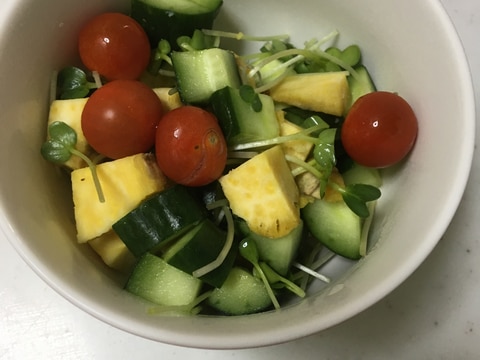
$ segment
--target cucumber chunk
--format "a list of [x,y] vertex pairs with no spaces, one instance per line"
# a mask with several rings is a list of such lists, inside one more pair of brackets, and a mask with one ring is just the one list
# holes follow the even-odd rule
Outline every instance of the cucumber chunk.
[[[215,260],[225,245],[226,239],[226,233],[209,220],[206,219],[178,240],[164,253],[163,258],[171,265],[189,274]],[[203,281],[215,287],[221,287],[230,272],[236,257],[237,246],[233,245],[226,258],[220,266],[204,275],[199,278]]]
[[212,293],[207,300],[208,304],[213,308],[227,315],[243,315],[258,312],[271,306],[271,300],[262,281],[244,269],[239,267],[233,267],[222,287],[214,289]]
[[303,220],[313,236],[328,248],[334,252],[349,259],[359,259],[361,256],[360,251],[362,227],[362,219],[350,210],[344,201],[330,202],[324,200],[316,199],[314,202],[310,203],[302,209]]
[[164,244],[170,240],[182,235],[196,225],[206,217],[206,212],[185,187],[179,185],[175,185],[146,199],[136,208],[112,225],[113,229],[131,252],[137,257],[142,256],[146,251],[156,252],[156,248]]
[[303,233],[303,220],[298,226],[285,236],[278,238],[268,238],[252,232],[248,235],[256,244],[260,260],[266,262],[270,267],[283,276],[287,275],[293,261],[296,257]]
[[245,101],[240,94],[240,90],[230,87],[225,87],[212,94],[211,101],[212,109],[219,121],[219,124],[222,129],[229,146],[237,144],[273,138],[279,136],[279,125],[276,116],[274,102],[270,96],[263,94],[259,94],[259,99],[262,105],[260,111],[253,110],[251,103]]
[[214,92],[227,86],[235,88],[239,88],[241,84],[240,78],[234,55],[231,51],[217,48],[211,48],[203,50],[178,52],[172,52],[171,57],[173,66],[176,76],[178,90],[181,98],[184,103],[201,105],[207,103]]
[[348,79],[351,95],[351,105],[360,97],[369,93],[376,91],[376,88],[372,79],[367,69],[364,65],[359,65],[354,68],[358,75],[358,79],[350,75]]
[[152,48],[155,48],[160,40],[164,39],[168,40],[173,47],[175,47],[177,38],[181,36],[191,36],[196,29],[211,29],[214,21],[220,10],[222,4],[222,0],[204,0],[200,1],[182,0],[178,1],[164,0],[132,0],[131,5],[131,17],[141,24],[149,38]]
[[377,187],[380,187],[382,184],[382,178],[379,170],[375,168],[371,168],[360,165],[354,162],[351,167],[346,171],[342,175],[343,178],[346,185],[357,184],[365,184]]
[[200,280],[170,265],[159,257],[149,253],[145,253],[139,260],[128,280],[124,288],[131,293],[151,302],[160,305],[165,305],[176,306],[187,305],[194,301],[199,294],[202,284]]

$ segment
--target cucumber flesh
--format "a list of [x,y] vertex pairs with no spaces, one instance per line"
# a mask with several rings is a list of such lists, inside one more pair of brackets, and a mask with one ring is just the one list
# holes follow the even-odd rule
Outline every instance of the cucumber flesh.
[[222,287],[214,289],[207,300],[208,304],[213,308],[227,315],[242,315],[259,312],[270,307],[272,303],[265,286],[261,279],[254,276],[246,270],[239,267],[233,267]]
[[145,253],[139,260],[128,280],[124,288],[131,293],[158,305],[176,306],[187,305],[193,302],[201,290],[202,281],[170,265],[159,257],[149,253]]
[[213,110],[225,135],[228,145],[236,145],[242,143],[268,139],[279,136],[279,125],[276,116],[274,102],[270,96],[263,94],[259,94],[259,98],[262,105],[260,111],[255,111],[251,104],[242,99],[239,90],[228,86],[213,93],[210,100]]
[[195,30],[200,29],[211,29],[214,21],[220,10],[222,4],[222,0],[215,0],[191,1],[185,0],[181,1],[161,0],[132,0],[130,16],[136,20],[145,30],[149,38],[152,48],[156,48],[160,40],[164,39],[168,40],[173,48],[175,48],[177,38],[181,36],[192,36]]
[[209,48],[204,50],[179,52],[172,52],[171,57],[176,78],[178,91],[183,102],[189,104],[200,105],[208,103],[211,97],[214,92],[227,86],[235,88],[240,88],[241,82],[234,54],[230,51],[218,48]]
[[302,209],[303,220],[313,236],[333,252],[350,259],[359,259],[361,256],[360,251],[362,227],[363,220],[354,213],[350,209],[343,201],[333,202],[328,202],[324,200],[316,199],[314,202],[310,203]]
[[303,231],[303,220],[298,226],[285,236],[280,238],[274,238],[274,239],[262,236],[252,232],[248,235],[256,244],[260,260],[265,262],[278,273],[283,276],[287,275],[293,261],[297,255],[299,246],[302,239]]

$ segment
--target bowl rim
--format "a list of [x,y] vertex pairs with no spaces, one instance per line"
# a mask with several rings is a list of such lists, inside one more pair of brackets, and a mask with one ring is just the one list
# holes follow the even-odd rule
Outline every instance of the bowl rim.
[[[63,282],[56,274],[43,264],[17,234],[14,228],[6,221],[0,221],[0,228],[2,233],[23,260],[40,278],[60,295],[79,308],[100,320],[126,332],[152,340],[175,345],[198,348],[209,348],[228,349],[267,346],[297,339],[326,329],[342,322],[366,309],[387,295],[411,275],[431,252],[447,229],[455,214],[460,203],[468,182],[473,158],[474,150],[476,118],[474,90],[468,61],[459,36],[444,7],[438,0],[428,0],[441,22],[447,29],[450,45],[454,50],[452,55],[459,66],[457,70],[461,81],[458,86],[463,92],[462,100],[464,104],[464,119],[466,126],[470,129],[462,144],[461,168],[466,170],[457,176],[455,189],[450,192],[448,203],[452,205],[441,212],[438,223],[443,225],[437,227],[423,248],[415,254],[416,258],[410,261],[408,271],[404,268],[394,271],[386,278],[375,286],[375,290],[354,301],[347,311],[343,310],[340,314],[332,314],[326,323],[321,327],[312,322],[308,324],[299,325],[292,331],[283,331],[284,325],[272,330],[270,336],[260,337],[248,336],[235,339],[225,338],[220,346],[214,346],[211,340],[207,341],[207,335],[199,334],[193,339],[187,336],[182,337],[176,332],[159,332],[151,334],[148,327],[141,327],[134,331],[121,319],[111,318],[106,308],[99,308],[93,301],[77,291],[71,284]],[[5,10],[0,17],[0,34],[9,24],[8,20],[15,9],[20,6],[13,1],[5,2]],[[0,209],[0,215],[2,219],[9,219],[2,206]]]

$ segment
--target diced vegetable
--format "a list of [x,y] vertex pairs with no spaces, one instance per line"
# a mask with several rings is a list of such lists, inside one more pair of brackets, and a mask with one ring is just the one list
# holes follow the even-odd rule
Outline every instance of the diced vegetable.
[[303,109],[316,111],[339,116],[344,115],[350,102],[350,91],[347,79],[348,72],[343,71],[337,72],[311,73],[294,75],[286,77],[282,82],[270,89],[270,94],[275,101],[298,107]]
[[360,258],[360,248],[362,224],[362,219],[358,216],[346,205],[344,201],[333,202],[329,202],[323,199],[316,199],[302,209],[302,215],[306,225],[314,237],[332,251],[347,258],[354,259]]
[[245,220],[251,230],[263,236],[274,238],[285,236],[300,224],[300,213],[298,205],[299,197],[298,189],[286,160],[281,146],[277,145],[255,156],[219,179],[221,185],[225,195],[229,202],[233,213]]
[[[229,146],[241,143],[273,138],[279,135],[279,126],[276,118],[274,102],[270,96],[263,94],[252,95],[254,99],[244,99],[240,89],[230,87],[226,87],[215,92],[210,99],[213,111],[217,117],[226,139]],[[250,89],[255,94],[252,88],[248,87],[244,87],[242,89]]]
[[159,246],[168,242],[168,241],[179,237],[196,225],[205,218],[206,212],[183,186],[178,185],[166,189],[155,194],[141,202],[141,204],[120,219],[112,225],[113,229],[133,254],[137,257],[141,256],[146,252],[155,252]]
[[301,221],[299,225],[288,234],[279,238],[270,238],[259,235],[253,232],[249,233],[249,238],[253,240],[257,247],[260,260],[264,261],[272,268],[281,275],[286,276],[298,252],[298,249],[302,240],[303,234],[303,221]]
[[126,274],[130,272],[136,262],[136,258],[129,250],[114,231],[110,231],[97,238],[90,240],[88,243],[100,257],[101,257],[105,264],[114,269]]
[[[294,140],[283,143],[282,146],[285,155],[295,157],[303,161],[306,160],[311,151],[313,147],[313,143],[309,141],[301,140]],[[285,136],[297,133],[304,129],[299,126],[285,119],[285,115],[284,111],[277,111],[277,118],[280,128],[280,135]],[[294,168],[298,166],[290,162],[290,167]]]
[[228,276],[222,287],[214,289],[208,300],[208,304],[214,308],[228,315],[243,315],[258,312],[271,306],[271,301],[264,284],[260,279],[254,276],[249,272],[242,268],[234,267]]
[[131,275],[125,287],[126,290],[144,299],[159,305],[176,306],[187,305],[194,301],[198,295],[201,288],[202,281],[168,264],[161,258],[149,253],[147,253],[140,258]]
[[155,47],[161,39],[166,39],[174,46],[178,37],[183,36],[192,36],[194,30],[199,29],[211,28],[222,4],[222,0],[204,0],[200,1],[182,0],[178,1],[160,0],[131,0],[131,16],[139,22],[145,30],[150,40],[152,47]]
[[232,52],[227,50],[216,48],[210,48],[205,50],[180,52],[173,52],[171,55],[173,65],[177,81],[177,85],[182,101],[188,104],[205,104],[214,92],[227,86],[238,88],[241,84],[235,58]]
[[167,112],[177,108],[183,106],[183,103],[182,103],[178,92],[171,93],[172,88],[168,88],[162,87],[164,88],[153,88],[153,90],[159,98],[162,104],[164,111]]
[[376,91],[376,88],[372,79],[366,67],[362,65],[357,65],[354,69],[358,75],[355,77],[351,75],[348,77],[348,81],[351,93],[351,105],[360,97],[368,93]]
[[105,202],[97,201],[97,194],[92,175],[88,167],[75,170],[71,173],[73,199],[78,241],[82,243],[95,238],[109,231],[115,222],[139,205],[140,202],[153,193],[163,190],[166,184],[166,179],[159,169],[154,158],[151,154],[139,154],[97,165],[97,173],[104,192]]

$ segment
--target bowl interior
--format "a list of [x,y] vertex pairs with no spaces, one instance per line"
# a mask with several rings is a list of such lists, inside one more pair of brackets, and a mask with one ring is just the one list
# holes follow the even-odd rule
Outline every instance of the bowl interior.
[[[145,304],[122,291],[123,277],[106,268],[88,247],[76,245],[70,187],[64,176],[41,158],[39,150],[46,133],[50,77],[53,71],[69,64],[76,56],[75,36],[82,23],[94,14],[109,10],[128,11],[129,0],[41,1],[25,0],[7,3],[0,29],[0,95],[2,131],[0,135],[1,170],[0,175],[1,227],[5,235],[26,261],[39,275],[63,296],[94,316],[119,328],[147,338],[178,345],[207,348],[236,348],[266,345],[295,339],[332,326],[360,312],[384,296],[408,277],[430,252],[445,231],[460,201],[468,176],[473,151],[474,119],[473,97],[469,74],[463,51],[449,19],[437,1],[427,0],[410,3],[391,0],[366,0],[361,2],[303,1],[301,6],[291,1],[226,0],[215,27],[254,35],[289,34],[297,46],[314,37],[320,38],[336,29],[340,31],[339,47],[355,43],[361,46],[365,62],[371,71],[378,88],[398,92],[410,102],[420,120],[420,130],[415,149],[406,163],[384,172],[383,196],[379,204],[371,236],[373,245],[369,255],[357,263],[338,259],[326,270],[336,281],[304,300],[275,312],[239,317],[158,317],[145,314]],[[257,49],[259,44],[226,44],[242,50]]]

